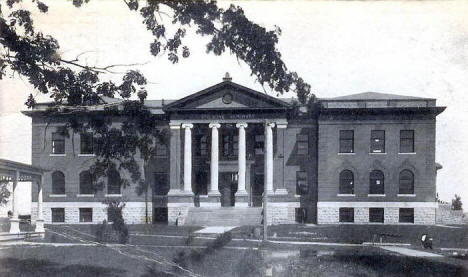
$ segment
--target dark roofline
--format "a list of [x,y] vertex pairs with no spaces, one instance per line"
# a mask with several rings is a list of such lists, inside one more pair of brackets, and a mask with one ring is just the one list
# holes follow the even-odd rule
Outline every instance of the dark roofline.
[[327,108],[321,107],[319,113],[322,115],[342,115],[346,114],[363,115],[375,115],[403,113],[410,114],[432,114],[436,116],[443,112],[447,108],[444,106],[439,106],[435,107],[400,107],[368,108]]
[[198,97],[213,90],[218,89],[226,85],[230,85],[240,90],[246,91],[252,94],[252,96],[259,98],[265,98],[270,101],[283,106],[286,109],[292,107],[289,103],[285,102],[274,97],[243,86],[238,84],[231,81],[226,80],[197,92],[189,95],[173,102],[164,106],[162,110],[167,110],[169,111],[175,107],[180,104]]

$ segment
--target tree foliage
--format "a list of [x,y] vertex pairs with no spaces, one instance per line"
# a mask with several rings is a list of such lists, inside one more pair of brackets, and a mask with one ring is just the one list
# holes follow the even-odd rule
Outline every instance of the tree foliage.
[[0,181],[0,206],[5,205],[8,201],[9,196],[10,198],[10,192],[8,189],[8,182],[4,181]]
[[462,198],[458,195],[456,193],[453,200],[452,198],[452,209],[455,210],[462,210],[462,204],[463,206],[461,199]]
[[[50,7],[38,0],[8,0],[0,4],[0,80],[6,75],[17,74],[26,78],[38,92],[50,96],[54,104],[48,111],[49,116],[60,116],[67,119],[66,132],[81,132],[92,129],[96,136],[96,163],[90,167],[96,180],[100,180],[110,170],[115,169],[128,172],[132,182],[147,188],[142,170],[135,158],[139,154],[141,159],[148,161],[151,157],[157,141],[167,140],[167,134],[156,129],[154,117],[144,104],[147,94],[145,87],[147,80],[139,71],[132,69],[123,74],[121,82],[103,81],[102,75],[111,73],[112,69],[121,65],[117,64],[100,67],[83,64],[79,56],[74,59],[65,59],[59,53],[60,45],[56,39],[36,29],[30,10],[23,7],[20,2],[31,1],[40,12],[47,13]],[[209,38],[206,48],[207,53],[220,55],[228,51],[239,60],[245,62],[260,84],[278,93],[294,91],[301,102],[314,101],[314,95],[310,93],[310,86],[294,72],[289,71],[282,59],[277,47],[281,29],[268,30],[248,19],[241,7],[231,5],[226,9],[220,8],[215,1],[131,0],[122,0],[131,11],[139,13],[144,24],[153,37],[148,49],[153,56],[165,55],[173,64],[190,56],[190,49],[185,42],[187,30],[195,28],[196,34]],[[124,100],[120,108],[104,105],[102,111],[89,113],[89,106],[102,105],[102,97],[117,97]],[[36,105],[35,97],[31,92],[25,104],[29,109]],[[73,6],[80,7],[89,2],[89,0],[73,0]],[[125,118],[118,127],[111,122],[114,116]],[[84,113],[87,120],[82,121]],[[96,188],[101,186],[96,181]],[[132,97],[139,98],[135,102]],[[124,185],[129,183],[124,180]]]

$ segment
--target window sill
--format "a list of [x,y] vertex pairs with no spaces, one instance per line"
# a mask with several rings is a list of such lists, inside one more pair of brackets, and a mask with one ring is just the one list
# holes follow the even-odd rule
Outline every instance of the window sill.
[[368,194],[368,197],[384,197],[387,195],[385,194]]
[[398,197],[414,197],[417,195],[413,194],[397,194]]
[[345,152],[340,152],[336,154],[341,155],[354,155],[357,153],[353,152],[351,153]]
[[97,155],[93,154],[85,154],[81,153],[77,155],[80,157],[94,157]]
[[75,196],[80,197],[95,197],[95,195],[93,194],[78,194]]
[[56,154],[50,153],[49,156],[54,157],[64,157],[67,155],[65,154]]
[[68,195],[64,194],[49,194],[49,197],[53,198],[56,197],[65,197]]
[[401,153],[400,152],[397,154],[402,155],[414,155],[417,153],[415,152]]
[[357,195],[353,194],[337,194],[338,197],[354,197]]
[[368,154],[375,155],[385,155],[388,153],[386,152],[371,152]]
[[122,194],[105,194],[105,197],[122,197]]

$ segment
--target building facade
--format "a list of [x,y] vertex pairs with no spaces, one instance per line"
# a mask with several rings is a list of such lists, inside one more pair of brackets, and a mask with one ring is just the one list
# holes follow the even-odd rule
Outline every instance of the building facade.
[[[418,98],[376,93],[367,93],[329,99],[317,99],[316,104],[302,105],[290,99],[272,97],[234,83],[230,78],[224,78],[223,82],[178,100],[146,100],[145,104],[155,116],[158,127],[169,134],[167,142],[160,142],[157,150],[145,169],[146,179],[152,184],[148,194],[140,196],[133,186],[120,187],[120,171],[108,174],[105,189],[97,191],[92,190],[89,168],[95,158],[92,147],[93,133],[73,134],[66,138],[57,130],[66,123],[66,115],[50,117],[46,115],[47,104],[38,105],[31,111],[23,112],[32,117],[32,164],[50,170],[44,176],[43,195],[44,219],[46,223],[98,223],[107,218],[105,199],[122,198],[126,203],[123,214],[127,223],[162,222],[185,224],[260,224],[264,189],[268,195],[267,214],[269,225],[304,221],[322,224],[335,223],[399,223],[434,224],[436,204],[435,118],[445,107],[437,107],[434,99]],[[103,99],[103,106],[121,106],[121,99]],[[112,121],[116,126],[125,122],[125,118],[115,117]],[[32,190],[33,200],[37,198],[37,191]]]

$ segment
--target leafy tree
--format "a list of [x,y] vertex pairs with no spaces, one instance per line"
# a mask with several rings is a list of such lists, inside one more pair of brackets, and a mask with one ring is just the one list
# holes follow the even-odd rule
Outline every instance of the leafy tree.
[[462,210],[462,204],[461,197],[459,195],[455,194],[454,199],[452,199],[452,209],[455,210]]
[[[36,29],[30,10],[23,7],[20,3],[27,0],[8,0],[0,3],[0,80],[6,75],[17,74],[24,77],[37,91],[50,97],[54,103],[45,113],[50,117],[61,117],[66,120],[65,133],[91,130],[95,133],[96,161],[90,169],[94,176],[96,190],[103,187],[102,179],[109,171],[114,169],[128,173],[129,178],[122,178],[124,188],[132,182],[138,184],[137,192],[144,193],[148,190],[144,170],[153,153],[156,141],[167,139],[167,135],[155,126],[155,116],[143,105],[147,95],[145,87],[147,80],[139,71],[132,69],[123,74],[121,82],[104,81],[102,77],[111,73],[113,68],[124,65],[92,66],[82,63],[79,56],[74,59],[65,59],[59,53],[60,45],[56,39]],[[130,11],[139,13],[146,28],[154,37],[148,49],[153,56],[165,55],[173,63],[190,56],[190,50],[184,39],[189,28],[194,28],[197,35],[208,37],[209,41],[206,46],[206,51],[218,56],[227,51],[248,65],[260,84],[269,88],[279,94],[289,91],[294,91],[301,102],[314,102],[314,95],[310,93],[310,86],[294,72],[288,70],[277,48],[278,39],[281,33],[281,29],[268,30],[249,20],[240,6],[231,5],[226,9],[218,7],[216,1],[124,0]],[[118,97],[123,99],[121,107],[102,105],[102,97]],[[38,0],[30,0],[41,13],[47,13],[50,7]],[[30,109],[36,105],[35,97],[31,93],[25,103]],[[78,8],[89,2],[89,0],[72,0],[72,4]],[[99,111],[89,112],[91,106],[100,106]],[[122,119],[119,124],[112,123],[115,116]],[[144,160],[143,169],[138,160]],[[129,100],[136,95],[137,101]]]
[[8,199],[10,195],[10,190],[9,192],[7,185],[8,187],[8,182],[4,181],[0,181],[0,206],[5,205],[8,201]]

